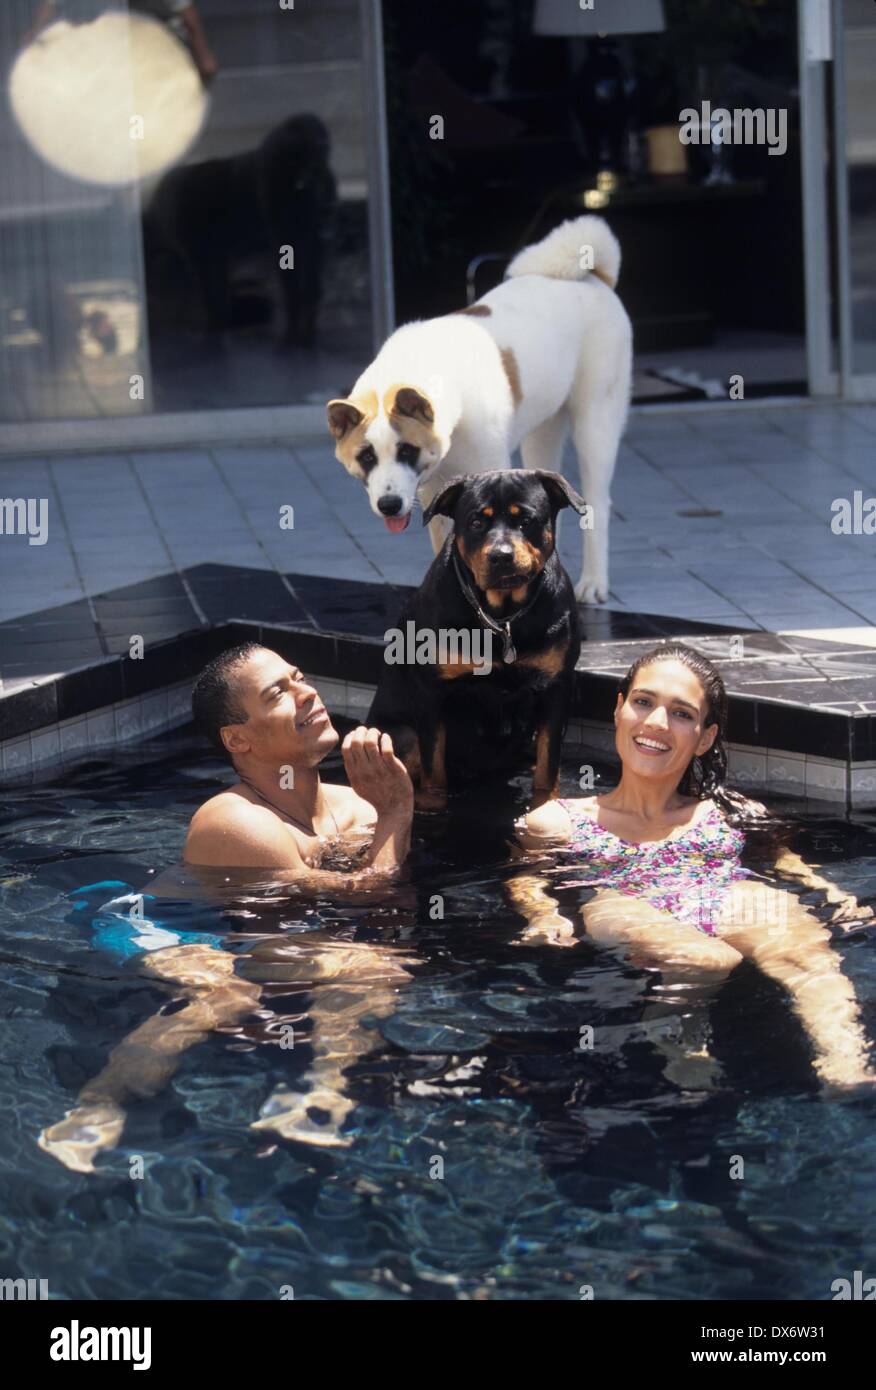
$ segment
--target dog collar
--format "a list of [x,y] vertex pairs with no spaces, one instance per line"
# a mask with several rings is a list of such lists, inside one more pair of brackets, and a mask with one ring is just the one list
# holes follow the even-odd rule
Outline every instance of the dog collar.
[[535,591],[523,606],[503,621],[497,621],[484,611],[478,600],[472,587],[468,582],[459,563],[455,547],[451,551],[454,570],[463,594],[478,615],[484,625],[500,635],[503,641],[503,661],[510,664],[516,660],[517,655],[511,635],[511,624],[531,609],[539,594],[544,572],[542,569],[534,582]]

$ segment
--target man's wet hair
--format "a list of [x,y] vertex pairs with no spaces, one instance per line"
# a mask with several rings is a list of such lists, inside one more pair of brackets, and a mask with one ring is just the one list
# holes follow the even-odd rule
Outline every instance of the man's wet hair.
[[226,725],[245,722],[248,716],[242,706],[234,677],[235,671],[254,654],[267,650],[262,644],[250,641],[231,648],[213,659],[198,676],[192,692],[192,711],[196,725],[215,747],[233,761],[222,740],[220,730]]

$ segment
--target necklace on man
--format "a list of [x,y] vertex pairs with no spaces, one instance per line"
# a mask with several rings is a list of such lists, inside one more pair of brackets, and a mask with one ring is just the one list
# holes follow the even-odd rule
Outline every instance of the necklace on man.
[[[239,779],[246,785],[263,801],[302,829],[306,833],[314,836],[319,842],[324,842],[327,837],[318,833],[315,826],[308,827],[301,821],[290,813],[286,809],[279,806],[258,789],[249,779],[243,777]],[[330,805],[327,806],[335,827],[335,833],[339,836],[340,832],[336,818]]]

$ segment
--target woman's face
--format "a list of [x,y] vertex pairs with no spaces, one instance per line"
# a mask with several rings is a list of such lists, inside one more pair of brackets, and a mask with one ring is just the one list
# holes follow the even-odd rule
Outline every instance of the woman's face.
[[719,730],[716,724],[706,725],[707,706],[706,695],[698,678],[687,666],[678,661],[666,659],[656,661],[640,668],[625,699],[619,694],[615,713],[616,745],[623,767],[639,776],[653,778],[673,778],[677,786],[692,759],[710,749]]

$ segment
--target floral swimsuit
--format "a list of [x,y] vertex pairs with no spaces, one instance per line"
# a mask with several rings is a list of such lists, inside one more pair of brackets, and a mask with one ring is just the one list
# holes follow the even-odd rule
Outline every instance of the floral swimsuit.
[[586,877],[565,880],[566,885],[612,888],[630,896],[646,898],[653,906],[707,934],[714,936],[725,894],[732,883],[750,876],[739,862],[745,835],[729,825],[714,805],[699,822],[680,836],[657,842],[635,843],[622,839],[599,825],[584,809],[580,800],[561,800],[573,823],[569,849],[585,860]]

